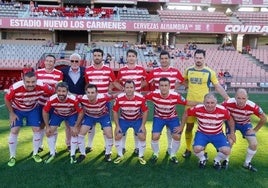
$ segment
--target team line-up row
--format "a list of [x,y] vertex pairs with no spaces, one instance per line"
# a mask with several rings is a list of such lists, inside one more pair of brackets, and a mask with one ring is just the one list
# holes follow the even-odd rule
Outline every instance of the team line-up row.
[[[70,56],[70,66],[62,70],[63,78],[58,70],[54,69],[55,58],[49,54],[46,58],[44,69],[37,70],[36,73],[30,72],[25,74],[23,80],[12,85],[5,97],[6,105],[10,113],[11,131],[9,139],[10,157],[8,165],[13,167],[16,163],[15,157],[19,130],[23,123],[23,118],[27,118],[27,124],[33,127],[33,159],[37,162],[42,162],[41,158],[37,153],[39,148],[42,144],[42,138],[45,131],[48,138],[48,143],[50,151],[50,155],[44,162],[49,163],[55,159],[55,146],[57,135],[57,128],[64,119],[71,131],[70,146],[70,163],[79,163],[85,159],[86,153],[84,137],[94,126],[98,121],[101,125],[105,136],[105,161],[111,161],[111,149],[113,145],[113,136],[110,115],[109,102],[113,97],[108,94],[110,83],[123,92],[116,96],[112,112],[114,117],[115,126],[114,137],[118,156],[113,163],[119,163],[124,160],[123,153],[125,145],[124,136],[128,128],[132,127],[137,137],[135,141],[138,155],[138,159],[141,164],[147,164],[143,156],[146,145],[146,132],[145,125],[148,114],[148,108],[145,100],[151,100],[154,104],[154,113],[151,144],[153,153],[150,161],[157,161],[159,150],[159,140],[163,127],[167,125],[168,139],[168,151],[171,162],[178,163],[176,154],[180,146],[180,138],[185,125],[186,143],[187,149],[183,155],[186,159],[191,155],[192,129],[196,118],[198,123],[198,129],[194,140],[193,149],[195,154],[199,159],[199,167],[204,168],[207,160],[204,148],[210,142],[216,147],[218,154],[213,161],[215,169],[227,168],[228,164],[231,145],[235,142],[235,130],[239,129],[249,143],[244,167],[255,172],[256,168],[252,166],[251,161],[256,152],[257,144],[255,133],[266,123],[266,117],[260,107],[248,99],[246,91],[242,89],[238,90],[235,98],[230,99],[218,82],[215,72],[205,65],[205,51],[199,49],[194,52],[195,65],[186,69],[183,78],[178,70],[170,66],[170,55],[165,51],[160,53],[160,67],[153,69],[148,75],[142,76],[142,67],[136,66],[137,54],[135,50],[127,50],[127,65],[119,70],[118,77],[122,84],[116,81],[111,69],[103,65],[103,51],[99,49],[93,49],[93,65],[87,68],[84,73],[79,65],[81,58],[77,53]],[[218,106],[216,97],[209,91],[209,85],[212,81],[216,89],[226,101]],[[188,88],[186,101],[180,94],[173,91],[177,83],[183,83]],[[146,86],[146,81],[153,82],[157,90],[150,92],[144,96],[138,93],[142,87]],[[185,110],[181,124],[176,112],[176,104],[194,106]],[[253,113],[261,119],[253,129],[250,121],[250,117]],[[227,138],[222,131],[223,121],[228,121],[228,127]],[[81,154],[77,159],[75,155],[75,151],[78,146]],[[39,101],[43,108],[42,117],[40,112],[42,108],[35,101]],[[84,80],[88,84],[86,88],[81,86]],[[67,94],[69,91],[78,95]],[[42,118],[44,123],[40,126]],[[60,79],[65,81],[59,83]]]

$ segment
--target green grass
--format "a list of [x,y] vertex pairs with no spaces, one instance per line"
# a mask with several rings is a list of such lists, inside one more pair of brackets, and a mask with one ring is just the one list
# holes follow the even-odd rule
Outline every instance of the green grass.
[[[160,149],[161,151],[158,162],[154,164],[149,163],[143,166],[138,163],[136,157],[132,155],[134,147],[132,130],[129,131],[127,138],[127,151],[124,162],[118,165],[111,163],[104,162],[102,153],[104,146],[102,133],[98,125],[93,146],[95,150],[88,154],[86,159],[83,163],[76,165],[69,165],[69,154],[65,152],[64,135],[64,126],[60,127],[57,146],[58,155],[54,163],[48,165],[43,163],[39,164],[35,163],[29,156],[32,148],[32,132],[29,126],[21,129],[17,151],[17,163],[15,167],[11,168],[6,165],[9,155],[7,140],[10,130],[8,126],[8,115],[5,108],[1,107],[0,112],[0,183],[1,187],[68,187],[147,187],[194,187],[237,188],[257,187],[264,188],[268,187],[268,182],[267,145],[268,141],[267,132],[267,126],[263,127],[257,134],[259,143],[258,151],[253,160],[254,165],[258,168],[258,173],[253,173],[241,168],[245,157],[247,145],[246,141],[237,132],[237,142],[234,146],[230,160],[230,165],[229,170],[215,171],[212,166],[216,151],[211,145],[208,146],[209,160],[206,169],[200,170],[197,165],[199,160],[193,155],[188,161],[180,157],[185,149],[184,136],[182,139],[181,147],[177,155],[179,159],[179,165],[170,164],[165,153],[167,147],[165,129],[160,140]],[[150,145],[151,129],[151,120],[146,124],[148,132],[147,135],[147,148],[145,154],[145,159],[149,159],[152,153]],[[268,95],[255,95],[250,97],[258,102],[263,108],[267,112],[268,105],[264,103]],[[47,139],[44,139],[45,151],[40,154],[45,158],[48,153]],[[116,152],[114,148],[112,157],[116,158]],[[1,94],[0,101],[0,105],[3,104],[3,98]],[[184,109],[180,107],[177,109],[181,112]],[[254,119],[254,125],[256,124]]]

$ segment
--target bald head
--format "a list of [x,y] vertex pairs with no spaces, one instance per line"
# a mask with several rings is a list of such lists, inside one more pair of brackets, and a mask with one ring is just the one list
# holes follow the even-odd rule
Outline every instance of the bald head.
[[241,88],[237,90],[235,97],[237,104],[238,107],[243,108],[245,106],[248,99],[248,95],[246,90]]

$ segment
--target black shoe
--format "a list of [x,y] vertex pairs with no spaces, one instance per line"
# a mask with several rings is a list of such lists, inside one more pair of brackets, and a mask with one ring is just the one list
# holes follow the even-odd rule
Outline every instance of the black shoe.
[[189,158],[191,155],[191,151],[186,149],[186,150],[183,154],[182,156],[185,158]]
[[104,158],[106,162],[111,162],[112,161],[111,154],[106,154]]
[[38,149],[38,153],[42,152],[44,150],[43,147],[39,147]]
[[173,156],[169,158],[170,161],[175,164],[178,164],[178,160],[176,156]]
[[221,168],[224,169],[228,169],[229,161],[228,160],[224,160],[221,165]]
[[199,167],[200,169],[204,169],[206,165],[206,160],[202,160],[204,161],[199,161]]
[[253,172],[257,172],[257,169],[250,163],[246,164],[244,164],[243,168],[244,166],[244,168],[249,170]]
[[137,155],[138,157],[139,153],[139,148],[135,148],[133,154]]
[[221,163],[219,162],[215,162],[214,160],[214,165],[213,166],[216,170],[220,170],[221,168]]
[[90,147],[86,147],[85,150],[86,154],[90,153],[90,152],[94,150]]
[[77,163],[81,163],[86,157],[85,155],[79,155],[79,156],[76,160]]
[[122,150],[123,156],[126,152],[126,149],[124,147]]

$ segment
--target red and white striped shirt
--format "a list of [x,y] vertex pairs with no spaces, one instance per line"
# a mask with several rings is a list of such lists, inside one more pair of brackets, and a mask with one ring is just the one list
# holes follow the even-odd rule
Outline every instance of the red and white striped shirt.
[[111,96],[107,94],[98,94],[97,97],[96,101],[93,103],[90,102],[87,96],[88,95],[83,95],[77,96],[80,103],[81,103],[84,110],[85,114],[91,117],[98,118],[103,116],[109,114],[109,110],[107,104],[108,102],[112,100],[112,96]]
[[222,126],[225,120],[229,120],[231,116],[230,117],[230,112],[223,106],[218,104],[216,105],[216,109],[212,112],[207,112],[207,110],[205,108],[204,104],[199,104],[201,105],[195,105],[197,106],[188,109],[187,112],[188,116],[194,116],[197,118],[198,124],[198,131],[199,131],[205,134],[215,135],[221,133],[222,131]]
[[54,113],[61,116],[67,117],[77,113],[79,113],[83,110],[82,109],[78,100],[75,95],[69,94],[68,93],[66,100],[63,102],[62,102],[58,99],[57,94],[53,94],[46,103],[43,109],[45,112],[49,112],[52,108]]
[[147,73],[143,67],[141,66],[136,65],[134,69],[131,69],[127,66],[120,68],[120,69],[118,73],[117,79],[124,85],[124,83],[128,80],[133,80],[135,84],[135,90],[138,92],[142,91],[141,90],[141,86],[142,80],[146,80],[147,74]]
[[184,97],[177,93],[172,91],[170,91],[168,97],[164,98],[162,96],[160,92],[160,90],[156,90],[147,94],[145,97],[147,100],[151,100],[154,104],[154,117],[156,117],[164,119],[168,119],[173,118],[179,116],[177,115],[176,106],[177,104],[186,105],[187,103],[187,102]]
[[98,93],[108,93],[110,83],[115,81],[116,79],[115,75],[112,69],[104,65],[100,69],[96,69],[93,65],[86,68],[85,73],[85,77],[86,83],[88,83],[96,85],[98,89]]
[[170,81],[170,89],[174,90],[175,88],[175,83],[177,82],[181,83],[185,80],[184,79],[179,70],[173,67],[169,67],[167,70],[163,70],[161,67],[157,67],[150,71],[147,78],[147,82],[150,83],[154,82],[155,89],[159,89],[159,80],[161,77],[165,77],[169,79]]
[[245,124],[250,123],[250,116],[254,114],[255,115],[259,117],[264,113],[262,109],[255,103],[249,100],[247,100],[246,105],[242,108],[237,107],[237,103],[235,99],[236,98],[230,98],[230,99],[224,102],[223,103],[222,105],[226,107],[230,112],[235,122],[239,124]]
[[129,99],[127,98],[125,93],[123,93],[119,94],[115,100],[114,106],[113,107],[113,111],[118,112],[120,109],[121,111],[121,116],[120,118],[127,120],[132,120],[130,121],[136,120],[142,118],[142,112],[148,111],[148,109],[145,98],[139,93],[135,92],[134,95],[135,96],[131,99]]
[[[35,72],[37,79],[41,80],[42,82],[47,84],[51,86],[51,87],[55,87],[57,83],[63,80],[63,74],[60,70],[54,69],[50,72],[47,72],[44,67],[43,69],[39,69]],[[42,96],[40,100],[39,99],[39,103],[43,106],[50,96]]]
[[43,95],[52,95],[55,91],[55,89],[44,83],[38,80],[37,81],[35,89],[32,91],[27,91],[25,88],[24,81],[22,80],[15,83],[11,86],[10,87],[8,92],[5,96],[6,100],[11,101],[12,105],[13,108],[18,110],[25,111],[29,111],[35,108],[38,104],[37,100],[38,101]]

